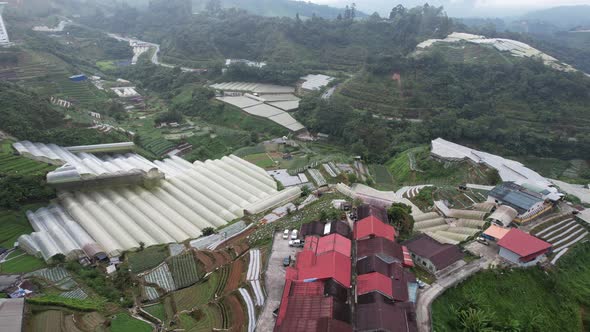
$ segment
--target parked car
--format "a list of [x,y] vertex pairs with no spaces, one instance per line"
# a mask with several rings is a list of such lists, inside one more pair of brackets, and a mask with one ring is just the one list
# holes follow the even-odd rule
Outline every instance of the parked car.
[[287,229],[285,229],[283,233],[283,234],[282,238],[286,240],[289,239],[289,230]]
[[299,230],[296,229],[292,230],[291,235],[291,240],[294,240],[298,238],[298,231]]
[[488,244],[489,246],[489,242],[486,239],[482,237],[479,237],[475,240],[478,242],[487,246]]
[[290,266],[291,260],[291,256],[288,256],[284,258],[283,261],[283,266],[286,267]]
[[296,239],[294,240],[289,240],[289,246],[293,247],[297,247],[302,248],[304,245],[304,241],[300,239]]

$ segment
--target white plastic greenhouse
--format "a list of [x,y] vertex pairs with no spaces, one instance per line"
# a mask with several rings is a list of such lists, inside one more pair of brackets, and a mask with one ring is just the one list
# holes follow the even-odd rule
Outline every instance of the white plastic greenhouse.
[[65,149],[55,146],[20,141],[15,146],[22,146],[36,158],[65,162],[65,166],[57,170],[73,171],[76,176],[82,172],[104,176],[128,174],[138,171],[160,172],[163,176],[153,185],[145,186],[134,184],[89,187],[83,186],[58,191],[58,204],[27,214],[35,232],[30,236],[23,236],[18,240],[24,250],[33,254],[39,254],[47,260],[58,253],[63,254],[69,259],[76,259],[82,256],[95,257],[101,254],[117,257],[123,251],[145,246],[183,241],[201,236],[203,228],[211,227],[216,228],[244,216],[244,212],[259,213],[300,196],[300,191],[297,187],[278,192],[275,181],[264,170],[233,155],[216,160],[198,161],[193,164],[179,157],[152,162],[134,153],[96,156],[85,152],[74,154]]

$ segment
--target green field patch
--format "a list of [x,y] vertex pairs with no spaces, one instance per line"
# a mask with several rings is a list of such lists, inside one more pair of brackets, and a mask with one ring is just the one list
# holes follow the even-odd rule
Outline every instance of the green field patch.
[[111,332],[152,332],[152,326],[142,321],[136,319],[125,313],[122,313],[117,315],[111,320],[111,324],[110,328]]
[[243,159],[252,163],[253,164],[262,168],[269,168],[274,166],[275,164],[273,160],[265,153],[261,153],[257,154],[254,154],[246,156]]
[[44,260],[27,254],[23,254],[19,256],[10,255],[13,257],[11,259],[0,264],[0,273],[8,274],[13,273],[25,273],[30,272],[46,267]]
[[131,270],[131,272],[135,274],[148,270],[157,266],[165,260],[169,255],[168,251],[167,246],[153,246],[140,251],[134,252],[130,252],[128,255],[128,259]]
[[590,243],[586,243],[573,249],[558,261],[557,267],[547,272],[535,267],[526,269],[500,270],[490,270],[478,273],[456,287],[448,290],[433,303],[433,323],[435,331],[462,331],[467,330],[488,331],[505,330],[510,326],[512,331],[579,331],[586,330],[588,326],[584,327],[582,313],[590,304]]
[[29,204],[23,206],[18,210],[14,210],[0,209],[0,247],[8,248],[12,248],[18,237],[23,234],[27,234],[33,232],[33,230],[25,214],[27,210],[35,210],[45,205],[43,204]]
[[116,65],[115,65],[114,61],[108,60],[103,60],[101,61],[97,61],[96,64],[102,72],[103,71],[111,71],[117,69]]
[[83,299],[67,298],[56,295],[44,295],[26,299],[28,303],[33,304],[47,306],[58,306],[80,311],[94,311],[101,310],[103,306],[103,303],[94,299]]
[[166,319],[166,313],[164,305],[160,303],[158,303],[158,304],[145,307],[143,307],[143,310],[147,312],[153,316],[159,319],[164,322]]
[[369,170],[371,175],[372,175],[375,182],[375,186],[379,189],[384,190],[392,190],[394,185],[394,181],[392,176],[387,167],[383,165],[369,165]]

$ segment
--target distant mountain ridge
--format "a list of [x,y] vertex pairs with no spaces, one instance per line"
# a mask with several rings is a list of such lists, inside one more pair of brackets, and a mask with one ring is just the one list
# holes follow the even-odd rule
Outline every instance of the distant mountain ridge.
[[[344,8],[338,8],[326,5],[321,5],[310,2],[287,0],[221,0],[222,7],[227,8],[237,8],[246,10],[254,14],[264,16],[289,17],[294,17],[297,13],[302,17],[311,17],[315,15],[322,18],[331,19],[337,18],[339,14],[344,15]],[[197,0],[193,2],[194,10],[203,10],[209,1],[207,0]],[[357,10],[357,17],[366,17],[366,14]]]
[[564,6],[554,7],[542,10],[531,12],[522,16],[521,19],[528,21],[539,21],[554,25],[559,28],[568,30],[580,26],[586,26],[590,25],[590,5],[579,5],[575,6]]

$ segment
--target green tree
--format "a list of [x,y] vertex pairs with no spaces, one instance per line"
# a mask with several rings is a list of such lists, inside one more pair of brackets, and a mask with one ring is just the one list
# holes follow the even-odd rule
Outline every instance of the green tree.
[[216,233],[215,229],[211,227],[207,227],[202,230],[203,237],[204,236],[208,236]]
[[412,234],[413,230],[414,223],[414,219],[411,214],[412,207],[402,203],[393,203],[387,212],[388,214],[389,222],[394,225],[398,233],[400,238],[408,238]]

